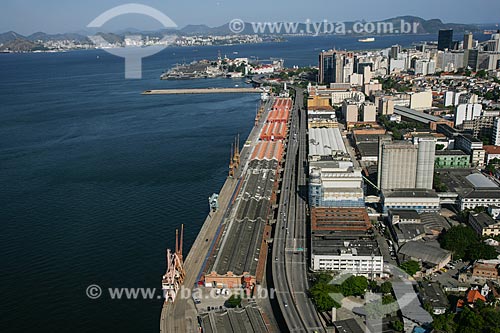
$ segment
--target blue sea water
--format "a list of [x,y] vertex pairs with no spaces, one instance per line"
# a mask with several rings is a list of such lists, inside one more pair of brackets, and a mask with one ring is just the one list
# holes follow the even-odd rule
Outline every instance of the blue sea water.
[[[159,81],[161,72],[176,63],[216,57],[218,51],[231,57],[284,58],[286,65],[316,65],[318,51],[334,47],[353,50],[368,47],[349,37],[290,38],[286,43],[194,48],[169,48],[143,61],[143,80],[124,80],[124,61],[101,50],[46,54],[1,54],[0,59],[0,238],[1,273],[0,332],[38,332],[158,332],[161,300],[112,300],[107,296],[93,301],[84,294],[88,285],[97,284],[104,289],[114,287],[159,288],[165,268],[165,248],[174,246],[175,228],[185,223],[185,250],[191,246],[208,211],[208,196],[220,189],[226,177],[231,140],[239,132],[244,139],[251,130],[259,95],[141,96],[140,91],[158,88],[244,86],[243,80]],[[424,40],[436,40],[436,36],[381,36],[370,48],[387,47],[397,43],[407,45]]]

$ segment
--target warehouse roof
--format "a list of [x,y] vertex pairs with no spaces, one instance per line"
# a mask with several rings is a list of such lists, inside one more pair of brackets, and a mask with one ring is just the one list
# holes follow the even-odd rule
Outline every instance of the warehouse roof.
[[359,152],[362,157],[378,157],[378,152],[379,146],[378,142],[363,142],[357,144],[357,148]]
[[[354,231],[344,232],[336,232],[314,231],[312,234],[312,252],[316,255],[339,255],[343,253],[348,253],[359,256],[380,256],[381,254],[378,244],[376,241],[369,238],[366,232],[358,232]],[[366,238],[360,238],[364,236]],[[345,239],[343,236],[344,233]]]
[[360,324],[356,319],[350,318],[352,319],[349,319],[338,321],[333,322],[334,327],[335,325],[336,332],[343,333],[354,333],[365,332],[364,325]]
[[405,210],[391,209],[390,211],[389,209],[389,214],[393,216],[398,216],[400,220],[420,220],[420,216],[416,210]]
[[438,265],[443,261],[450,256],[451,252],[440,248],[439,244],[436,242],[411,241],[406,243],[400,248],[399,253],[405,256],[418,259],[423,262],[430,263],[434,265]]
[[409,119],[428,124],[428,123],[433,122],[437,122],[445,120],[442,118],[430,115],[423,112],[414,110],[406,107],[400,106],[395,106],[394,110],[394,114],[395,113]]
[[347,153],[347,151],[341,134],[339,128],[313,128],[309,130],[309,154],[312,155],[324,156],[329,155],[333,155],[337,152]]
[[332,231],[339,230],[351,230],[366,231],[371,229],[371,223],[367,212],[365,208],[319,208],[313,207],[311,213],[311,230],[318,230]]
[[250,273],[253,277],[256,274],[264,231],[269,212],[271,198],[276,179],[276,171],[279,163],[275,160],[262,160],[264,161],[253,160],[250,163],[243,182],[242,188],[234,205],[236,212],[232,214],[233,218],[227,223],[222,240],[221,240],[215,261],[210,271],[214,271],[220,274],[225,274],[230,271],[237,275],[241,275],[246,272]]
[[424,303],[429,303],[434,309],[439,308],[448,308],[449,304],[447,297],[443,290],[438,282],[430,282],[424,281],[419,284],[421,288],[421,295]]
[[202,330],[208,333],[225,332],[229,333],[234,332],[268,332],[267,327],[258,308],[252,304],[244,308],[226,309],[219,311],[215,311],[203,314],[200,315]]
[[392,190],[384,190],[383,193],[383,197],[386,198],[397,198],[402,197],[409,198],[413,197],[414,198],[438,198],[438,197],[437,193],[433,190],[423,189],[394,189]]
[[496,224],[500,222],[496,220],[491,217],[491,216],[484,212],[480,212],[482,213],[474,214],[470,214],[469,218],[470,220],[474,220],[481,228],[488,228],[488,227]]
[[478,173],[474,173],[476,174],[471,174],[465,177],[474,187],[479,188],[498,188],[498,185],[497,185],[492,181],[488,178],[482,174]]
[[438,156],[468,156],[466,153],[461,150],[436,150],[435,155]]
[[278,161],[281,161],[283,154],[284,146],[282,142],[264,141],[260,141],[257,145],[254,150],[252,155],[251,160],[257,159],[258,160],[270,160],[274,159]]

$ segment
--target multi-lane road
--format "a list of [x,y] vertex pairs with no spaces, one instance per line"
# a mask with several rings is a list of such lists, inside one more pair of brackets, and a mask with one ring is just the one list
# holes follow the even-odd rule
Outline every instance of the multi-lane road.
[[296,96],[291,119],[290,132],[282,182],[277,224],[273,244],[273,257],[272,274],[279,307],[289,332],[323,332],[324,330],[315,308],[307,294],[309,286],[307,276],[308,263],[307,250],[307,233],[306,214],[307,186],[306,182],[307,168],[307,121],[305,111],[302,111],[303,99],[303,90],[296,88]]

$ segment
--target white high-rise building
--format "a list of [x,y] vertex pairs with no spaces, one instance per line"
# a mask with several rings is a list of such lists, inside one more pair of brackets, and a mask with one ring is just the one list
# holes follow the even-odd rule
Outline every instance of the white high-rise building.
[[462,104],[458,105],[455,111],[455,126],[459,126],[462,125],[465,120],[472,120],[476,119],[480,117],[482,112],[482,104]]
[[495,120],[494,125],[492,139],[492,143],[496,146],[500,146],[500,117],[497,117]]

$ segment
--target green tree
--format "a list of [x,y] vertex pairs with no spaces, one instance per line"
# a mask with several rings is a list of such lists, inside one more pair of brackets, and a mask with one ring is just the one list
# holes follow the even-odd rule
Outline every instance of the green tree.
[[467,250],[466,257],[467,260],[473,260],[484,259],[488,260],[497,258],[498,254],[495,249],[495,248],[479,241],[470,245]]
[[385,305],[390,304],[396,302],[396,299],[391,295],[393,294],[387,294],[382,297],[382,304]]
[[416,274],[420,269],[420,264],[417,262],[412,260],[404,262],[400,266],[400,268],[410,275],[412,276]]
[[459,314],[458,325],[457,333],[474,333],[481,332],[483,328],[484,324],[484,319],[480,315],[466,307],[465,307],[463,311]]
[[454,253],[454,258],[458,259],[462,259],[466,257],[466,253],[467,249],[473,242],[477,242],[478,238],[475,232],[471,228],[464,226],[459,225],[451,228],[447,231],[442,234],[441,241],[441,247]]
[[368,287],[371,291],[376,292],[377,292],[379,288],[377,282],[373,280],[369,280],[369,285]]
[[481,310],[481,314],[484,319],[484,327],[483,329],[484,333],[500,333],[500,310],[497,308],[485,308]]
[[309,291],[314,303],[319,311],[330,311],[333,307],[340,308],[340,304],[335,301],[329,294],[337,292],[336,286],[325,283],[316,283]]
[[391,328],[395,330],[395,331],[402,332],[404,329],[404,324],[399,320],[395,320],[390,323]]
[[309,293],[314,303],[319,311],[329,311],[332,307],[340,308],[340,304],[333,299],[329,294],[336,293],[340,293],[340,289],[339,286],[330,284],[330,283],[333,278],[330,274],[324,273],[320,273],[315,276],[313,286],[310,288]]
[[351,276],[341,284],[341,286],[342,294],[347,297],[348,296],[359,296],[363,295],[366,291],[368,287],[368,281],[366,277],[362,276]]
[[231,295],[229,299],[225,302],[225,306],[229,308],[235,308],[241,305],[241,301],[242,301],[241,297],[238,295]]
[[487,72],[485,70],[481,70],[477,72],[475,76],[478,78],[483,78],[483,79],[487,77]]
[[385,294],[388,294],[392,293],[392,283],[389,281],[385,281],[387,282],[383,282],[380,287],[380,291]]
[[435,317],[432,324],[433,327],[436,331],[446,333],[452,333],[456,332],[457,326],[457,325],[454,320],[455,318],[455,314],[451,313],[447,313],[442,315],[436,316]]

